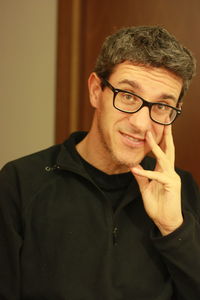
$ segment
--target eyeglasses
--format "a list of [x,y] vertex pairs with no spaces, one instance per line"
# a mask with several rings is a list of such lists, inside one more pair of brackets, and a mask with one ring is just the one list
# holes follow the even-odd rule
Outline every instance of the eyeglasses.
[[123,90],[116,88],[113,87],[106,79],[102,78],[101,79],[104,85],[111,89],[114,94],[113,95],[113,106],[118,110],[127,113],[135,113],[137,112],[144,107],[148,107],[149,109],[149,115],[152,121],[153,121],[159,124],[165,125],[169,125],[173,123],[177,117],[177,116],[181,114],[181,109],[172,106],[165,103],[157,102],[151,102],[147,101],[134,93]]

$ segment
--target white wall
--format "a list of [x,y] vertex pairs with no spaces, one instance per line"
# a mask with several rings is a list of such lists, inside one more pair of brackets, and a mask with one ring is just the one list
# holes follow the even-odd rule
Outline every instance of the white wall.
[[56,29],[57,5],[56,0],[0,0],[0,167],[4,165],[7,161],[14,159],[50,146],[54,143],[55,91],[56,51]]

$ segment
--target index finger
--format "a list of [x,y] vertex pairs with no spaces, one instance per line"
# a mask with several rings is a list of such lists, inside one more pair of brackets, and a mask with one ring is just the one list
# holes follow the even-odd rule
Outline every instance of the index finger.
[[173,138],[172,131],[172,125],[167,125],[169,126],[165,126],[163,136],[163,138],[160,144],[161,149],[163,150],[170,161],[170,162],[174,164],[175,160],[175,150]]
[[[151,150],[155,156],[159,166],[163,169],[161,170],[171,170],[172,166],[171,160],[170,159],[166,154],[164,150],[162,149],[160,145],[158,145],[151,132],[149,131],[148,130],[146,137],[148,143],[151,148]],[[166,133],[165,135],[163,131],[163,143],[166,143],[166,137],[167,139]]]

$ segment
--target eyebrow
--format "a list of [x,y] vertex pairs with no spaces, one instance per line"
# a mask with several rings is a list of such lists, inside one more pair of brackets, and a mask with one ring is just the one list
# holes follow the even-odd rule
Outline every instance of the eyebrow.
[[138,89],[142,91],[143,90],[141,85],[135,81],[126,79],[123,80],[118,83],[121,84],[125,83],[129,85],[134,88]]
[[[124,80],[118,82],[119,84],[123,84],[125,83],[131,86],[132,88],[140,90],[142,93],[143,89],[142,86],[137,82],[133,80],[124,79]],[[162,94],[161,94],[159,98],[162,100],[166,100],[168,99],[172,100],[176,103],[178,100],[175,96],[171,94],[164,93]]]

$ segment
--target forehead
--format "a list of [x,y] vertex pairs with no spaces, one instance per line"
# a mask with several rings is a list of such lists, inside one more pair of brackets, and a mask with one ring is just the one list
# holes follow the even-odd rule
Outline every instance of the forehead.
[[123,62],[123,63],[116,65],[110,77],[110,81],[111,79],[114,85],[119,84],[125,80],[132,81],[141,91],[149,88],[156,89],[157,91],[170,92],[177,96],[177,99],[180,94],[183,84],[183,80],[178,76],[168,70],[164,68],[159,68],[146,66],[136,65],[130,62]]

